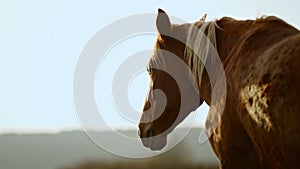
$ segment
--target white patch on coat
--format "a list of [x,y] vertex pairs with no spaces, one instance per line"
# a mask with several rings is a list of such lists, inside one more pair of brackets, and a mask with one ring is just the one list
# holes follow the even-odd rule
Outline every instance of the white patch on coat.
[[262,127],[269,132],[272,127],[272,124],[270,116],[268,115],[266,111],[268,107],[268,102],[269,98],[267,96],[266,92],[265,92],[268,85],[260,86],[256,85],[252,85],[246,87],[241,90],[240,95],[242,103],[245,107],[253,121],[260,127]]

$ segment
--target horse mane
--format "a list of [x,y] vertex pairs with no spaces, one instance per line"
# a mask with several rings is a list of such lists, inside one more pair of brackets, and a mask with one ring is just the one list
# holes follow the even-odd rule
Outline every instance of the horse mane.
[[256,18],[255,23],[266,22],[272,22],[273,21],[282,22],[286,23],[286,22],[279,18],[275,16],[271,16],[263,15],[260,17]]
[[[154,50],[154,52],[148,63],[147,68],[148,71],[150,67],[151,68],[160,68],[160,67],[165,65],[165,61],[162,54],[159,54],[162,52],[159,50]],[[162,40],[161,39],[160,34],[157,39],[158,39],[155,44],[155,49],[161,49],[161,45],[163,44],[160,44]]]
[[[216,37],[216,28],[219,28],[216,22],[217,21],[213,21],[207,22],[199,21],[191,25],[188,31],[187,40],[187,44],[185,50],[185,60],[189,67],[190,67],[193,74],[196,79],[197,77],[199,87],[201,84],[202,75],[204,70],[205,64],[210,55],[212,50],[216,50],[217,48]],[[212,59],[215,57],[211,57]]]

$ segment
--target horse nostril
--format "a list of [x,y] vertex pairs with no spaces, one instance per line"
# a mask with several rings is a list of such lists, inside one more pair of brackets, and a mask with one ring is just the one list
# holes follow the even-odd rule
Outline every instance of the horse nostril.
[[150,124],[140,124],[139,127],[138,134],[140,137],[141,138],[146,138],[151,137],[153,136],[153,132],[152,128]]
[[153,133],[152,129],[151,128],[147,128],[145,134],[146,134],[145,137],[147,138],[152,137]]

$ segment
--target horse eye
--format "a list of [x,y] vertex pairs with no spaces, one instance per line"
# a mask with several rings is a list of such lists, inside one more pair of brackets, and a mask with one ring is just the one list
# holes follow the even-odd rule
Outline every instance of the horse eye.
[[148,68],[148,72],[151,73],[153,72],[153,68]]

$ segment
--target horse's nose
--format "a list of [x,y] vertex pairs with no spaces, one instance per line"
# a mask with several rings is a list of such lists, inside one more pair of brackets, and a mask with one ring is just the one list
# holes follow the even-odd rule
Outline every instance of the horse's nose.
[[139,132],[138,133],[141,138],[148,138],[153,136],[153,131],[151,125],[152,124],[140,124],[139,128]]

